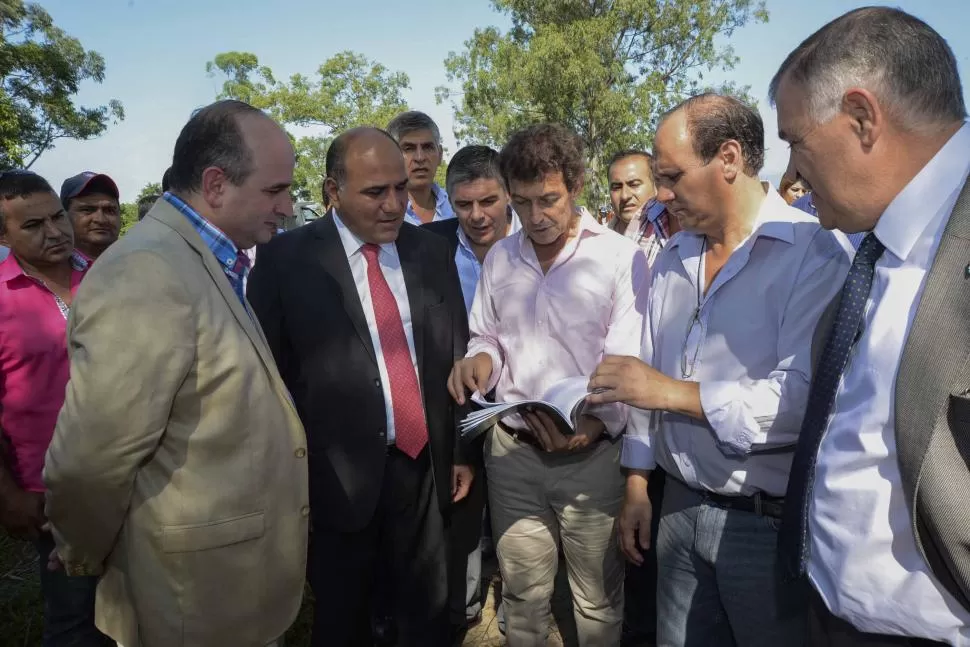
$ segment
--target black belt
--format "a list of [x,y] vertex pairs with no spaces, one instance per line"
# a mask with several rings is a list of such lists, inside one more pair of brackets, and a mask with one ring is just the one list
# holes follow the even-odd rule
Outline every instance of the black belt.
[[695,490],[704,500],[722,508],[749,512],[776,519],[781,519],[784,504],[784,497],[772,497],[759,492],[749,496],[732,496],[711,492]]

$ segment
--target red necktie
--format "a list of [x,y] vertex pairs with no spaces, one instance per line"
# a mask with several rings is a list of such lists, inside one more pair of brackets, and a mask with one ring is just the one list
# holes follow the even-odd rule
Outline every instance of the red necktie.
[[428,442],[427,424],[416,373],[411,356],[397,303],[379,265],[378,256],[381,247],[370,243],[362,245],[361,250],[367,262],[367,273],[372,305],[377,325],[381,347],[389,379],[395,429],[395,443],[397,448],[412,458],[416,458]]

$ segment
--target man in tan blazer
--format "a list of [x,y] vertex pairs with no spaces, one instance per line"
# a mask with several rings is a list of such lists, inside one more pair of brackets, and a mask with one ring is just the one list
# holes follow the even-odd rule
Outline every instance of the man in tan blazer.
[[295,154],[283,130],[259,111],[241,102],[222,101],[202,109],[186,124],[175,146],[171,188],[140,224],[102,256],[74,301],[68,327],[71,379],[46,462],[47,510],[57,544],[50,568],[62,562],[69,574],[101,573],[96,606],[97,627],[127,647],[264,647],[280,638],[298,614],[303,588],[309,519],[305,434],[261,330],[241,291],[248,260],[243,250],[269,240],[288,206]]

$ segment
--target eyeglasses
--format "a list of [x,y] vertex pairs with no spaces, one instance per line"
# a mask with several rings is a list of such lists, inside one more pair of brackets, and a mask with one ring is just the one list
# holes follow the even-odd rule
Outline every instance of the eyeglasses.
[[[687,379],[693,376],[695,366],[700,349],[703,335],[703,324],[700,315],[700,307],[697,307],[691,316],[683,343],[681,357],[681,370],[683,379]],[[695,336],[695,328],[697,332]]]

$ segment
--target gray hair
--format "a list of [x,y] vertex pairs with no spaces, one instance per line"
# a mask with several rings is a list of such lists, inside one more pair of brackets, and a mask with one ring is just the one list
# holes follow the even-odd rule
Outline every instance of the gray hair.
[[401,114],[392,119],[387,127],[387,131],[399,144],[403,137],[413,132],[424,130],[429,130],[432,134],[436,145],[441,148],[441,138],[439,129],[436,123],[425,113],[418,111],[409,111]]
[[809,102],[809,114],[815,123],[826,123],[838,113],[844,93],[853,86],[867,87],[884,103],[886,110],[902,127],[917,131],[965,119],[966,111],[956,60],[947,42],[925,22],[900,10],[886,7],[866,7],[851,11],[822,27],[791,52],[771,81],[769,95],[772,104],[776,104],[779,87],[786,78],[802,88]]
[[453,156],[448,165],[446,176],[446,191],[451,197],[457,185],[481,179],[494,179],[507,191],[506,183],[502,175],[499,160],[499,152],[487,146],[479,145],[470,145],[462,148]]

